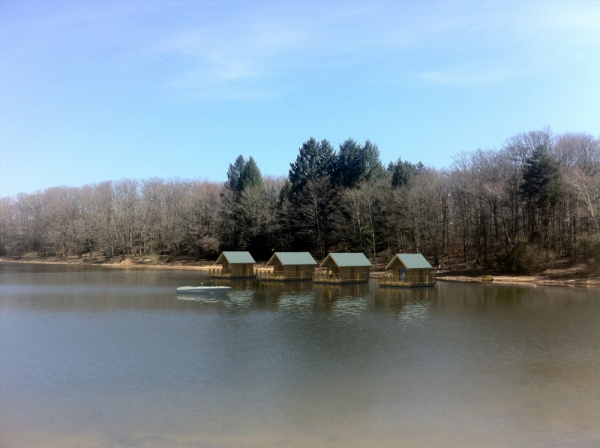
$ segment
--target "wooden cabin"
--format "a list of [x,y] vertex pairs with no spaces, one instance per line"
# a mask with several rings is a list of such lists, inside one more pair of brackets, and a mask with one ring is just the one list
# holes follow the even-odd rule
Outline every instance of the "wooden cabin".
[[383,275],[378,278],[379,286],[419,287],[417,286],[434,286],[436,282],[435,276],[431,275],[432,267],[428,261],[424,258],[422,254],[396,254],[384,269],[392,271],[392,273]]
[[223,251],[218,258],[215,264],[221,265],[221,268],[215,269],[211,269],[209,272],[210,276],[214,278],[252,278],[256,277],[254,270],[255,261],[248,251]]
[[263,271],[259,273],[259,280],[288,281],[312,280],[314,269],[317,265],[317,263],[309,252],[275,252],[267,263],[267,266],[273,266],[273,271]]
[[370,273],[371,263],[363,253],[329,253],[319,267],[326,267],[326,272],[315,274],[314,281],[320,283],[355,283],[368,282]]

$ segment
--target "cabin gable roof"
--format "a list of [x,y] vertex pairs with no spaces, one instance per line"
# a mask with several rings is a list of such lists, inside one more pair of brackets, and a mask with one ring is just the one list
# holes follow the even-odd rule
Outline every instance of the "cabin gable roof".
[[394,263],[398,260],[408,269],[432,269],[432,267],[422,254],[396,254],[392,260],[388,264],[385,269],[388,270],[393,268]]
[[325,266],[328,259],[332,259],[335,264],[339,267],[371,267],[372,265],[365,255],[362,253],[329,253],[326,257],[321,264],[321,267]]
[[223,251],[220,255],[215,264],[220,264],[226,261],[227,263],[232,264],[252,264],[256,263],[255,261],[248,251]]
[[276,257],[282,265],[284,266],[293,265],[310,265],[315,266],[318,264],[314,259],[309,252],[275,252],[271,258],[267,263],[267,265],[274,265]]

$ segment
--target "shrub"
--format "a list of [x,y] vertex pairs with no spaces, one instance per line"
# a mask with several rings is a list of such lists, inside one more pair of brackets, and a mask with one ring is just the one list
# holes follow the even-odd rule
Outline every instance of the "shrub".
[[504,258],[503,263],[506,268],[511,271],[515,273],[524,274],[528,274],[531,270],[531,265],[530,261],[527,256],[527,250],[525,245],[518,245],[511,254]]

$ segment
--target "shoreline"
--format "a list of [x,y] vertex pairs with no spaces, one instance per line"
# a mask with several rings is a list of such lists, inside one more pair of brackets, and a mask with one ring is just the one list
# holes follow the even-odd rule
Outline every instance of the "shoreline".
[[[536,275],[493,275],[493,282],[482,282],[480,275],[470,275],[466,272],[441,272],[436,275],[438,281],[473,283],[488,283],[537,286],[564,286],[594,288],[600,288],[600,279],[599,275],[591,276],[581,276],[574,278],[572,270],[565,269],[552,271],[551,275],[540,274]],[[166,263],[153,263],[135,262],[128,258],[120,262],[99,263],[86,261],[79,258],[68,260],[42,260],[33,258],[16,260],[0,257],[0,264],[12,264],[51,265],[61,266],[82,267],[92,266],[119,269],[182,270],[203,271],[220,268],[220,265],[208,264],[184,264],[180,262]],[[270,271],[273,267],[268,267],[263,263],[256,263],[255,269],[262,271]],[[370,278],[376,278],[386,271],[380,270],[375,270],[371,272]]]
[[600,288],[600,279],[596,278],[580,279],[546,279],[540,276],[494,276],[493,282],[488,282],[482,281],[480,277],[464,276],[438,276],[437,281],[476,283],[515,285],[530,286],[568,286],[573,287]]

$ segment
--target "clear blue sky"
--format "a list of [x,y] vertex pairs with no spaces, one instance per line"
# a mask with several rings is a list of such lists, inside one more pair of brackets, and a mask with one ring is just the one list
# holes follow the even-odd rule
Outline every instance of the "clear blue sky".
[[175,1],[0,1],[0,198],[60,185],[75,186],[123,178],[177,177],[225,181],[228,166],[240,154],[254,157],[264,175],[286,175],[300,145],[309,138],[328,139],[335,147],[349,136],[363,143],[367,138],[378,145],[384,163],[399,158],[441,168],[451,166],[453,156],[462,151],[497,148],[513,134],[549,127],[556,133],[585,132],[600,136],[600,2],[418,1],[395,2]]

